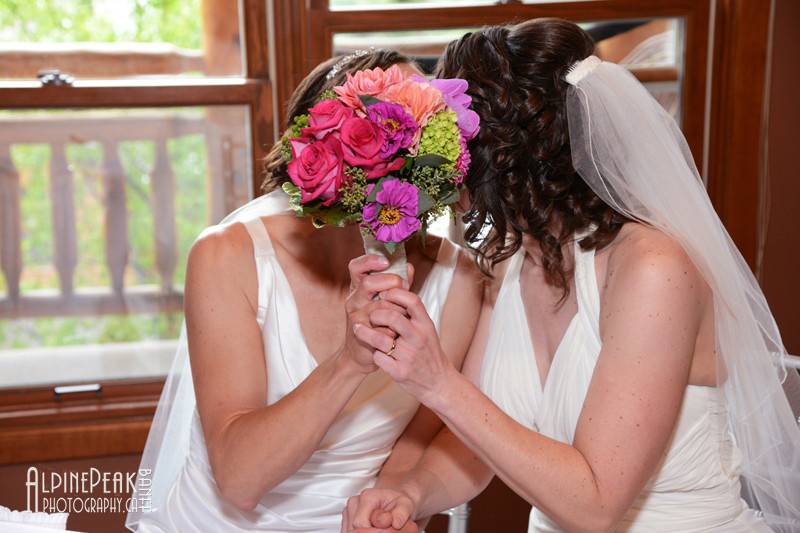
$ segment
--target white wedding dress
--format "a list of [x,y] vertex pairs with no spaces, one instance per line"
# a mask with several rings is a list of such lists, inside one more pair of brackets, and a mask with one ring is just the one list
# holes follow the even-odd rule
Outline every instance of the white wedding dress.
[[[575,288],[578,310],[555,353],[544,387],[540,380],[520,288],[520,273],[525,254],[522,247],[511,259],[494,308],[488,345],[482,366],[480,381],[481,389],[519,423],[542,434],[566,443],[571,443],[601,347],[599,331],[600,301],[596,275],[594,251],[583,251],[575,240]],[[676,428],[661,464],[615,530],[634,533],[767,532],[771,531],[740,497],[739,469],[741,456],[729,433],[726,412],[721,392],[716,388],[689,385],[686,391]],[[535,507],[530,516],[528,533],[563,531]]]
[[[337,418],[312,456],[299,470],[263,496],[253,512],[241,512],[221,498],[211,471],[199,418],[195,409],[192,422],[189,455],[163,506],[141,518],[138,531],[142,533],[161,532],[189,533],[226,532],[339,532],[342,512],[347,499],[372,485],[395,443],[415,413],[419,405],[414,397],[406,393],[383,372],[378,370],[366,379]],[[258,309],[256,319],[261,327],[267,366],[268,395],[267,404],[274,404],[299,385],[317,365],[304,340],[296,304],[290,287],[273,250],[268,233],[261,219],[255,218],[244,222],[254,244],[258,281]],[[437,259],[419,294],[437,328],[453,276],[457,257],[457,247],[443,238]]]

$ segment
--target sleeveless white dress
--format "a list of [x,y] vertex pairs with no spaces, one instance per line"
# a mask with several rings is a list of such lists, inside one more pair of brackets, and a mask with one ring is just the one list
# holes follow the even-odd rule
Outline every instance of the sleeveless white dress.
[[[522,248],[512,257],[497,298],[492,318],[490,335],[480,377],[480,388],[508,414],[521,424],[551,438],[571,444],[601,347],[599,330],[600,302],[596,275],[594,251],[583,251],[575,240],[575,287],[578,309],[555,353],[544,388],[541,384],[522,298],[519,280],[525,252]],[[726,411],[719,390],[715,388],[689,385],[686,390],[678,421],[662,463],[615,530],[627,532],[767,532],[771,531],[740,497],[739,471],[741,456],[728,431]],[[563,531],[543,513],[533,508],[529,520],[529,533]]]
[[[253,512],[239,511],[220,497],[209,463],[200,421],[196,409],[192,421],[190,449],[186,462],[161,509],[142,517],[138,531],[142,533],[159,532],[191,533],[196,532],[339,532],[342,512],[347,498],[373,485],[394,444],[414,415],[419,405],[415,398],[405,392],[381,370],[368,376],[336,419],[314,453],[299,470],[263,496]],[[299,385],[318,366],[303,338],[298,312],[290,286],[277,260],[266,229],[260,217],[243,222],[253,241],[258,281],[258,302],[257,321],[261,328],[266,357],[268,389],[267,405],[275,403]],[[438,256],[419,294],[438,329],[457,260],[457,247],[444,238]]]

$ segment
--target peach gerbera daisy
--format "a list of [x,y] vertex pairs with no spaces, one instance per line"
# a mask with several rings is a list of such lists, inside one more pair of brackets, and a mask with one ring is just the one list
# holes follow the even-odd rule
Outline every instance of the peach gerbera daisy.
[[376,97],[390,87],[401,83],[405,79],[405,75],[397,65],[393,65],[385,71],[381,67],[359,71],[353,75],[349,73],[347,75],[347,81],[342,85],[334,88],[334,90],[344,104],[354,109],[362,109],[363,106],[359,96],[371,96]]
[[432,116],[445,108],[445,103],[441,92],[427,83],[420,83],[411,79],[406,79],[399,83],[389,86],[377,96],[378,99],[399,104],[406,108],[419,126],[420,131],[428,123]]

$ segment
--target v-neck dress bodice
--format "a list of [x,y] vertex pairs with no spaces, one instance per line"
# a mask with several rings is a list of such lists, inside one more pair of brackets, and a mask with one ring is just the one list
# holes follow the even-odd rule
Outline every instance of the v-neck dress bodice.
[[[195,410],[188,458],[162,509],[144,516],[140,524],[139,532],[306,532],[339,533],[342,513],[347,498],[373,485],[394,444],[414,415],[419,405],[415,398],[404,391],[383,372],[379,371],[368,376],[332,424],[315,452],[297,471],[263,496],[252,513],[239,511],[220,497],[211,471],[199,417]],[[258,306],[256,320],[261,329],[267,369],[267,405],[274,404],[297,387],[318,366],[303,337],[299,314],[291,288],[279,263],[262,220],[257,218],[243,222],[253,241],[258,282]],[[457,260],[457,247],[444,238],[437,259],[422,287],[420,296],[438,329]]]
[[[576,239],[574,246],[575,260],[575,287],[578,309],[554,354],[544,386],[541,381],[534,354],[530,328],[527,320],[520,287],[520,274],[525,253],[522,248],[511,258],[495,303],[487,347],[481,369],[480,388],[502,409],[519,423],[548,437],[571,444],[602,346],[600,334],[600,299],[595,268],[595,253],[581,249]],[[686,390],[678,421],[667,450],[655,473],[617,527],[616,531],[641,533],[660,532],[766,532],[771,531],[741,499],[739,474],[741,458],[728,429],[726,409],[719,389],[689,385]],[[529,533],[564,531],[543,513],[534,508],[529,519]]]

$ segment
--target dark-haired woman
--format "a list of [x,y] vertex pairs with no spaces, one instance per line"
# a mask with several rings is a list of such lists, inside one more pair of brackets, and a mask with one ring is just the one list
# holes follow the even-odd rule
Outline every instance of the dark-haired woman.
[[[448,424],[398,490],[373,489],[350,501],[344,523],[355,528],[404,524],[408,518],[421,518],[474,497],[487,484],[492,472],[533,505],[528,531],[733,532],[800,531],[800,434],[781,386],[783,345],[761,291],[714,212],[678,127],[626,70],[592,56],[593,42],[579,26],[562,20],[543,19],[471,33],[450,44],[439,65],[440,76],[466,78],[482,130],[470,144],[473,162],[466,182],[471,202],[466,215],[466,240],[474,245],[481,265],[493,273],[497,286],[490,293],[462,374],[453,369],[418,298],[398,288],[380,295],[406,310],[373,310],[371,322],[395,330],[399,338],[376,341],[376,362]],[[489,238],[481,239],[485,224],[492,226]]]
[[[205,231],[192,247],[187,264],[185,374],[191,361],[191,382],[167,383],[144,455],[128,527],[139,532],[336,532],[347,497],[379,481],[383,483],[415,462],[439,428],[439,420],[374,366],[371,349],[354,336],[355,326],[368,323],[368,310],[394,306],[373,300],[374,293],[403,284],[398,276],[378,273],[389,263],[377,256],[363,256],[363,243],[358,227],[315,229],[309,220],[298,218],[288,210],[288,199],[279,186],[289,178],[278,146],[267,161],[267,188],[275,190],[253,201],[221,223]],[[410,290],[418,294],[440,327],[454,366],[460,367],[479,314],[480,277],[472,261],[446,239],[433,238],[424,247],[416,240],[409,243],[408,256],[415,269]],[[315,105],[325,91],[344,82],[346,74],[370,68],[401,68],[407,76],[419,72],[407,58],[393,51],[364,51],[321,64],[300,84],[288,105],[289,122]]]

